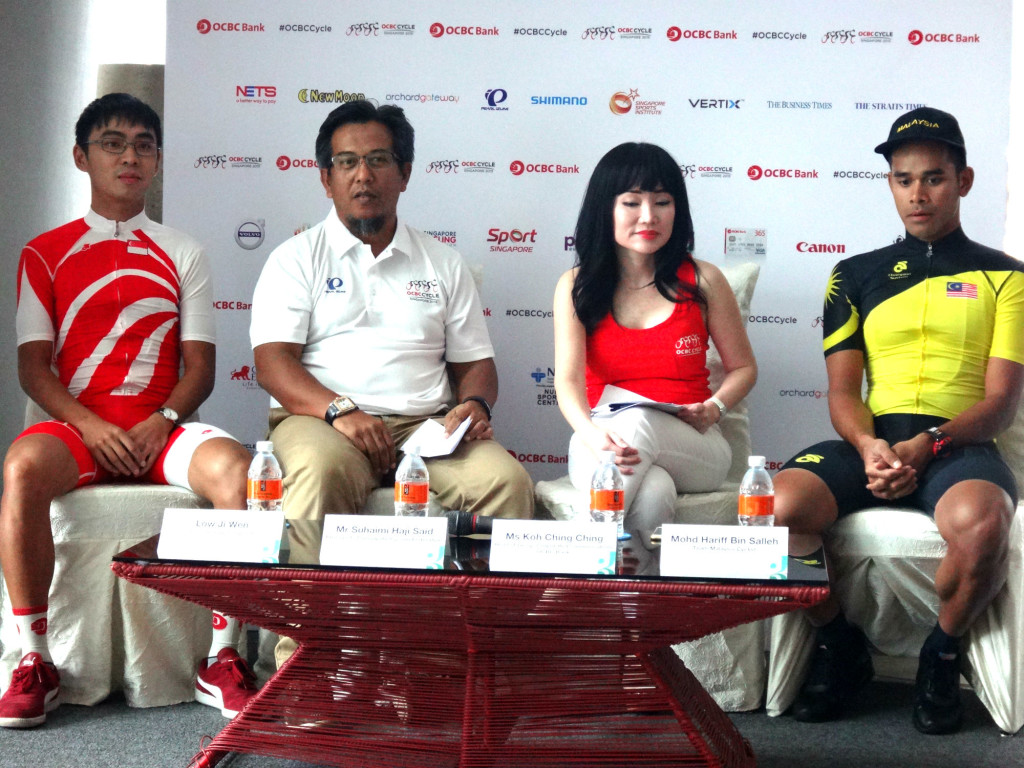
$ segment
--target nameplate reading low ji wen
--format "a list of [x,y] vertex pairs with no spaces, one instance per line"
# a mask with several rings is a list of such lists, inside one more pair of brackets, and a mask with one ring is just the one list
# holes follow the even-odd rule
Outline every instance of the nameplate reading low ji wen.
[[665,524],[663,528],[660,561],[661,576],[713,578],[786,579],[788,574],[788,527],[752,527],[709,525]]
[[164,513],[157,553],[161,559],[219,562],[278,563],[284,520],[284,511],[263,511],[167,508]]

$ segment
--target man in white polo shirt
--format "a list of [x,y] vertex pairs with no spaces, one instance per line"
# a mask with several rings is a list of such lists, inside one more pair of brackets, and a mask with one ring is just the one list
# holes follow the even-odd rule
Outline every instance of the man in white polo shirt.
[[401,108],[358,101],[339,106],[324,120],[315,144],[323,189],[335,205],[324,221],[283,243],[269,257],[254,292],[251,332],[258,382],[271,396],[270,437],[285,474],[285,514],[292,519],[318,518],[326,513],[358,513],[372,490],[388,482],[396,466],[396,447],[428,417],[441,421],[449,432],[470,416],[471,426],[451,456],[427,460],[431,487],[442,506],[483,515],[526,518],[533,516],[533,484],[522,466],[494,439],[490,417],[498,392],[497,373],[479,299],[471,274],[457,252],[397,220],[397,201],[409,181],[415,135]]

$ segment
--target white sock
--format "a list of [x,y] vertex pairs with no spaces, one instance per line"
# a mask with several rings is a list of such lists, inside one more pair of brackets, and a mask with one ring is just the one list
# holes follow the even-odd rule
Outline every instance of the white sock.
[[213,633],[211,646],[208,654],[209,658],[216,658],[220,650],[227,648],[237,649],[240,633],[240,625],[238,620],[224,616],[214,610],[212,617]]
[[13,609],[15,622],[18,629],[22,648],[22,656],[32,652],[40,653],[44,661],[52,662],[47,640],[48,620],[47,614],[48,605]]

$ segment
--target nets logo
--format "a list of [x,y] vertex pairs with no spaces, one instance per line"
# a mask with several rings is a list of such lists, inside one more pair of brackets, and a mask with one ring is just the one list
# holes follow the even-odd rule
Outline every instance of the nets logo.
[[510,164],[509,170],[515,176],[519,176],[525,173],[560,174],[579,174],[579,169],[578,165],[573,165],[569,166],[565,165],[548,163],[534,163],[524,164],[522,161],[516,160]]
[[211,22],[207,19],[201,19],[196,23],[196,28],[199,33],[204,35],[213,32],[264,32],[265,28],[262,23],[254,24],[234,22]]
[[256,103],[271,104],[276,103],[276,98],[277,92],[275,86],[267,85],[236,85],[236,103]]
[[286,171],[293,168],[316,168],[317,164],[315,159],[310,159],[290,158],[285,155],[277,157],[276,165],[279,170]]
[[748,168],[747,175],[749,179],[755,181],[764,178],[782,178],[805,179],[817,179],[819,175],[817,170],[785,169],[764,169],[757,165],[753,165]]
[[924,33],[919,30],[912,30],[908,35],[908,42],[912,45],[916,46],[925,43],[940,43],[969,44],[980,43],[980,34],[971,34],[967,35],[956,33]]
[[460,26],[447,26],[435,21],[429,28],[430,35],[435,38],[439,38],[445,35],[456,36],[499,36],[499,27]]

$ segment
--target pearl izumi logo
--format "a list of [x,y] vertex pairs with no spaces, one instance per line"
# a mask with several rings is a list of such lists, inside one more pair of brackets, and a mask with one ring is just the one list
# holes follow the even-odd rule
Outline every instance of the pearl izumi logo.
[[925,33],[919,30],[913,30],[908,35],[908,42],[912,45],[916,46],[925,43],[960,44],[973,44],[980,43],[980,34],[965,34],[948,32],[938,33]]
[[201,34],[208,34],[212,32],[265,32],[264,24],[260,23],[232,22],[212,22],[207,19],[202,19],[197,22],[196,27],[197,31]]
[[748,168],[747,175],[750,180],[759,180],[763,178],[810,179],[816,179],[820,176],[817,170],[788,169],[764,169],[757,165],[753,165]]
[[609,108],[612,113],[618,115],[625,115],[631,112],[636,115],[661,115],[666,102],[661,100],[641,99],[637,89],[630,89],[626,91],[619,91],[614,93],[609,100]]
[[439,38],[446,35],[451,36],[461,36],[492,37],[499,36],[499,27],[493,27],[467,26],[455,25],[445,25],[439,22],[434,22],[429,29],[430,35],[435,38]]
[[503,88],[494,88],[485,91],[484,96],[487,105],[480,107],[484,111],[508,111],[508,106],[501,106],[508,100],[508,92]]
[[738,40],[738,33],[734,30],[692,29],[683,29],[677,26],[672,26],[667,29],[666,36],[670,42],[677,42],[685,40],[689,41],[693,40],[698,41],[721,40]]
[[291,158],[285,155],[280,155],[275,162],[278,169],[284,171],[301,168],[317,168],[317,164],[315,159]]
[[235,240],[238,245],[244,249],[251,250],[258,248],[263,241],[265,228],[265,219],[252,219],[244,222],[237,227],[235,233]]
[[578,165],[565,165],[549,163],[524,163],[518,159],[510,163],[509,170],[515,176],[520,176],[525,173],[556,174],[579,174],[579,169]]

